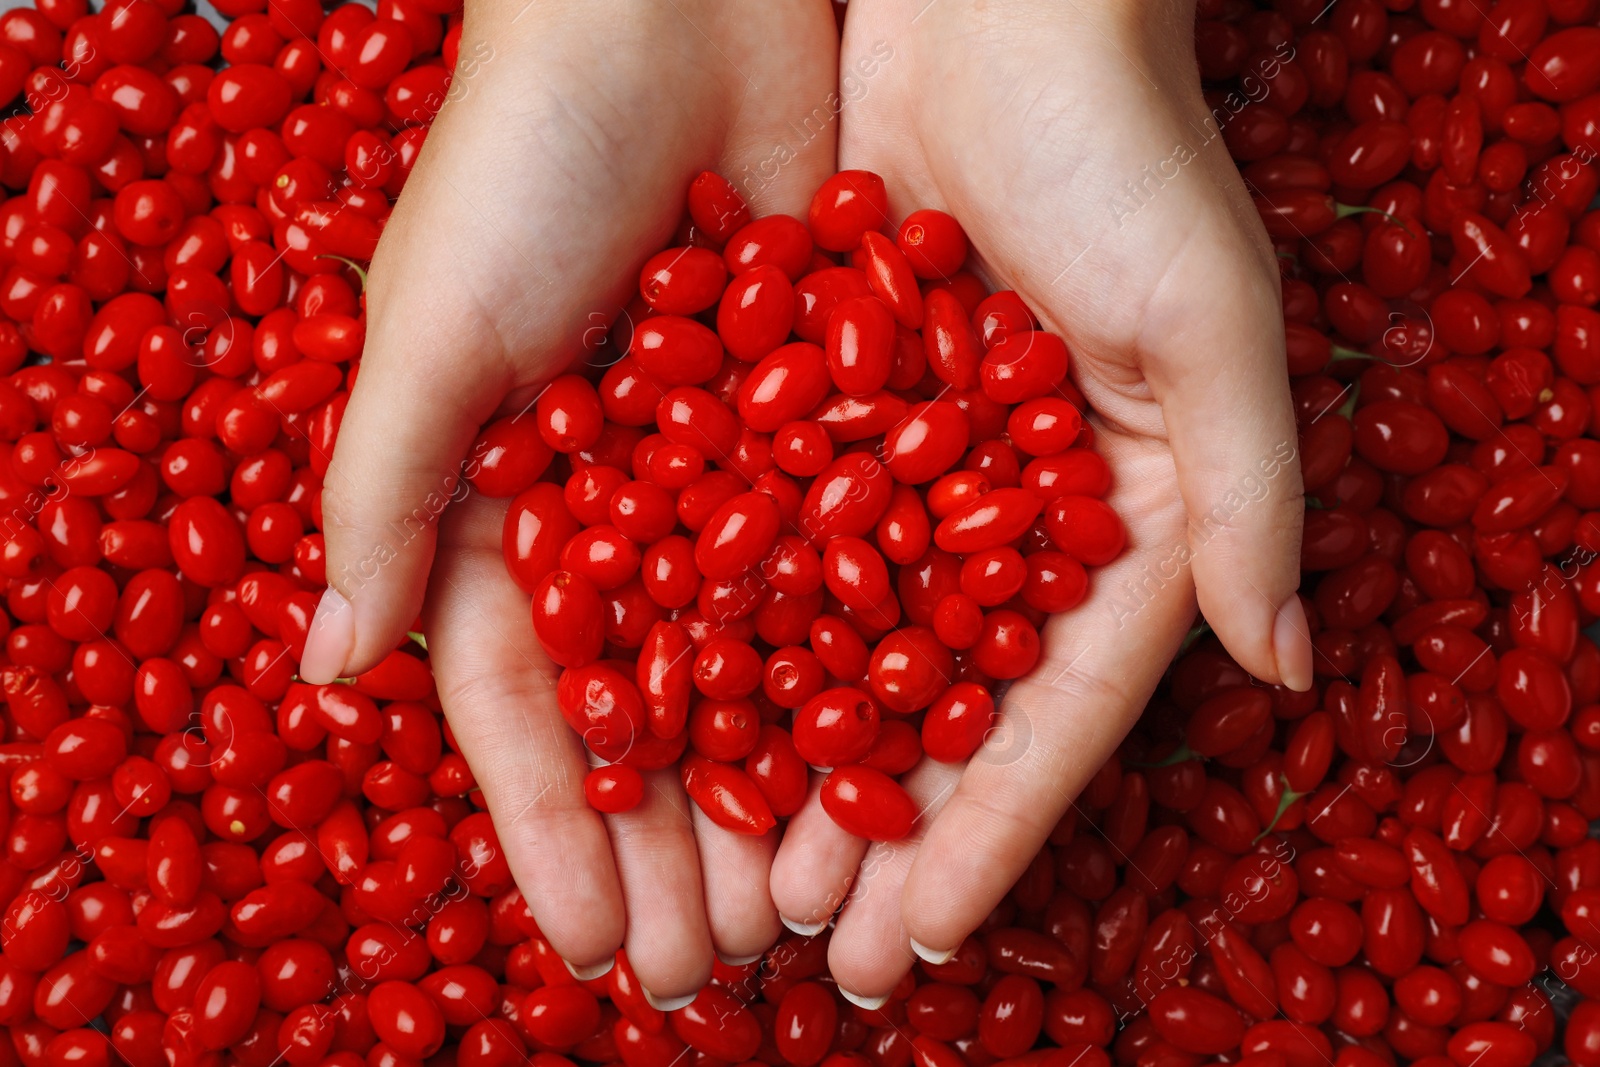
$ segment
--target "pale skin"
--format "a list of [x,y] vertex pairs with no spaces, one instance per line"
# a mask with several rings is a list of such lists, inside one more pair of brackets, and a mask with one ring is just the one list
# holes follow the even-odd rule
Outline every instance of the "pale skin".
[[[1311,648],[1296,589],[1301,493],[1273,255],[1220,140],[1209,140],[1192,55],[1192,4],[851,0],[842,49],[823,0],[671,0],[623,5],[488,0],[469,3],[461,54],[488,40],[494,50],[444,107],[372,265],[366,353],[324,491],[330,582],[301,669],[319,682],[369,667],[399,642],[421,609],[445,712],[490,806],[506,856],[549,942],[579,974],[597,973],[621,946],[653,999],[670,1007],[706,981],[715,954],[739,962],[765,950],[783,930],[838,922],[829,962],[842,992],[874,1005],[918,958],[941,959],[975,928],[1025,868],[1072,799],[1133,723],[1200,607],[1233,657],[1260,679],[1303,689],[1311,682]],[[966,768],[926,761],[905,780],[924,811],[908,841],[873,847],[837,829],[814,800],[779,834],[744,838],[715,827],[689,805],[673,772],[647,776],[646,803],[628,815],[602,817],[583,805],[584,751],[553,705],[554,669],[531,634],[526,603],[499,559],[504,503],[469,494],[420,537],[396,533],[430,494],[447,493],[477,430],[495,415],[523,410],[543,383],[581,359],[583,336],[621,307],[644,259],[669,241],[689,178],[707,168],[736,179],[757,172],[786,146],[772,179],[743,183],[755,213],[804,214],[812,191],[835,168],[873,169],[887,180],[892,222],[918,207],[941,207],[963,221],[986,279],[1017,291],[1073,349],[1075,379],[1097,413],[1098,446],[1114,470],[1113,504],[1130,527],[1130,550],[1094,575],[1089,600],[1046,626],[1044,661],[1005,696],[1000,731]],[[841,71],[857,85],[835,122],[803,140],[795,129],[840,86]],[[1179,171],[1130,201],[1124,184],[1187,146]]]

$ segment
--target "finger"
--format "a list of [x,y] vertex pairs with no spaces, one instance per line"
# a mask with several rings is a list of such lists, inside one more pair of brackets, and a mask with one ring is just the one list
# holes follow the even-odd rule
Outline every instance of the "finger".
[[1199,213],[1164,276],[1171,285],[1192,289],[1192,294],[1161,294],[1150,304],[1139,342],[1147,378],[1161,407],[1188,512],[1193,571],[1201,610],[1235,660],[1257,677],[1303,691],[1312,683],[1310,633],[1297,592],[1303,499],[1296,430],[1289,393],[1277,269],[1263,230],[1246,200],[1241,211],[1228,211],[1226,201],[1212,194],[1190,206]]
[[[472,257],[486,257],[484,225],[449,189],[458,157],[479,151],[465,124],[441,115],[437,144],[430,144],[380,241],[370,276],[368,330],[360,374],[345,413],[325,481],[323,507],[329,586],[316,612],[301,663],[301,676],[318,682],[365,669],[390,650],[417,613],[435,545],[437,520],[447,504],[465,494],[459,467],[473,439],[512,382],[510,358],[474,284],[481,274]],[[469,101],[467,117],[482,101]]]
[[916,960],[908,931],[902,920],[902,891],[924,839],[956,787],[960,772],[956,766],[926,760],[901,782],[922,811],[909,837],[895,842],[873,842],[868,848],[830,941],[829,966],[843,995],[851,1002],[868,1009],[878,1008]]
[[[419,347],[392,345],[391,317],[374,318],[374,333],[324,481],[323,526],[327,544],[329,588],[321,600],[307,638],[299,674],[308,681],[321,683],[366,669],[394,647],[419,610],[436,539],[436,523],[446,506],[469,490],[457,470],[473,438],[505,389],[504,362],[486,368],[470,362],[472,353],[496,350],[467,314],[443,295],[422,296],[407,267],[395,281],[396,293],[426,313],[427,321],[454,328],[447,339],[427,331],[418,335]],[[401,240],[387,244],[395,260],[425,261],[412,243]]]
[[527,622],[527,598],[507,577],[499,545],[505,508],[477,497],[452,510],[441,528],[445,550],[433,574],[425,622],[439,695],[449,724],[483,794],[512,872],[546,938],[562,957],[578,968],[605,966],[622,942],[624,930],[623,900],[606,827],[584,799],[583,780],[587,767],[581,744],[556,708],[554,680],[556,669],[541,650]]
[[770,893],[770,873],[780,834],[775,830],[759,837],[733,833],[716,825],[696,806],[691,805],[695,837],[699,848],[707,918],[714,947],[720,958],[733,967],[751,963],[776,942],[783,929]]
[[674,769],[645,772],[644,800],[630,811],[607,817],[628,915],[626,955],[650,1001],[661,1010],[674,1010],[686,1003],[710,978],[713,955],[698,855],[688,801]]
[[823,775],[814,773],[805,805],[790,819],[774,861],[771,876],[771,896],[784,925],[796,933],[811,937],[823,930],[846,897],[868,842],[839,828],[820,806],[820,787]]
[[1187,571],[1176,562],[1185,547],[1183,506],[1172,498],[1173,471],[1170,457],[1156,440],[1134,442],[1107,431],[1096,440],[1112,457],[1121,482],[1108,501],[1122,514],[1141,516],[1130,532],[1130,548],[1115,562],[1092,573],[1090,595],[1079,607],[1048,622],[1043,635],[1044,660],[1006,692],[996,730],[969,763],[953,795],[928,830],[900,900],[904,926],[918,956],[942,963],[982,921],[1022,874],[1064,812],[1137,719],[1194,618],[1195,602]]
[[[836,145],[847,102],[836,89],[838,38],[831,16],[817,17],[821,8],[807,0],[784,0],[763,7],[763,18],[753,18],[736,4],[725,7],[712,21],[723,20],[736,48],[748,54],[764,54],[761,68],[736,70],[737,91],[742,98],[737,122],[730,128],[726,145],[715,168],[732,183],[748,203],[755,217],[779,212],[804,219],[812,196],[837,165]],[[780,34],[788,45],[776,51],[762,46]]]

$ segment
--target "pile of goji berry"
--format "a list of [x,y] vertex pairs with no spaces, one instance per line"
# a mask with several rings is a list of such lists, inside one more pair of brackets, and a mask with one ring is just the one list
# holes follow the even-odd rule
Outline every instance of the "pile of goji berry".
[[[1600,651],[1580,630],[1600,616],[1600,212],[1600,6],[1584,0],[1201,2],[1196,38],[1213,126],[1239,164],[1278,247],[1308,505],[1303,565],[1318,679],[1306,695],[1254,684],[1201,628],[1116,757],[1094,778],[1009,897],[945,965],[918,964],[878,1011],[844,1003],[826,975],[827,936],[788,936],[754,965],[716,965],[712,985],[669,1017],[647,1003],[623,956],[607,976],[579,983],[545,943],[510,874],[416,644],[340,685],[306,686],[294,670],[325,577],[318,496],[364,336],[360,274],[451,80],[461,23],[453,0],[391,0],[324,11],[316,0],[229,0],[224,34],[171,0],[45,0],[0,16],[0,95],[17,106],[0,127],[0,436],[1,573],[6,579],[0,951],[0,1067],[418,1067],[783,1064],[837,1067],[1194,1067],[1214,1061],[1261,1067],[1522,1067],[1549,1049],[1582,1067],[1600,1064],[1600,685]],[[556,380],[526,419],[485,428],[478,490],[511,497],[507,565],[534,600],[533,626],[564,672],[561,708],[607,765],[589,783],[596,807],[620,811],[636,798],[638,768],[682,761],[691,795],[726,823],[760,831],[790,811],[810,765],[836,767],[834,818],[871,836],[898,836],[893,776],[921,757],[964,759],[990,723],[993,684],[1033,666],[1042,617],[1072,607],[1122,540],[1062,347],[1011,294],[984,294],[955,219],[925,211],[887,227],[881,182],[850,172],[829,180],[807,220],[751,219],[727,182],[695,179],[680,245],[645,263],[626,350],[609,368]]]
[[[811,202],[808,225],[783,214],[755,220],[731,184],[708,172],[689,186],[689,244],[662,251],[644,265],[627,351],[593,383],[577,374],[557,378],[538,398],[531,418],[517,413],[489,426],[473,452],[496,462],[474,485],[512,500],[503,537],[510,572],[531,595],[534,633],[561,671],[556,693],[563,716],[602,761],[585,782],[590,804],[608,813],[632,809],[644,795],[640,772],[680,763],[686,792],[714,822],[738,833],[763,834],[803,805],[810,767],[826,769],[820,802],[837,824],[866,839],[896,840],[910,833],[918,808],[893,778],[928,757],[965,762],[992,729],[994,683],[1027,675],[1041,656],[1038,624],[1080,602],[1089,587],[1086,567],[1111,562],[1124,548],[1125,530],[1103,497],[1111,481],[1068,375],[1068,346],[1038,325],[1015,292],[989,294],[963,266],[968,244],[957,221],[939,210],[913,211],[889,239],[887,191],[877,174],[846,170],[827,180]],[[715,315],[715,331],[692,317]]]

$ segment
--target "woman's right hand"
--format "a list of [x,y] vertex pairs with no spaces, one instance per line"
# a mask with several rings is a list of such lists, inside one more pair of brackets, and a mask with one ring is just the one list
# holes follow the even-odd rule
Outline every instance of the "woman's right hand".
[[926,760],[903,780],[922,812],[909,839],[870,846],[834,825],[814,799],[791,820],[774,872],[773,896],[792,926],[823,924],[843,904],[830,946],[830,971],[857,1003],[879,1002],[917,960],[946,960],[1023,875],[1051,830],[1136,721],[1199,608],[1238,663],[1260,679],[1304,690],[1312,681],[1310,633],[1298,595],[1302,486],[1286,366],[1277,270],[1266,234],[1206,107],[1193,57],[1193,5],[1114,0],[1085,4],[1030,0],[850,0],[844,38],[843,69],[868,61],[886,41],[896,58],[843,117],[840,166],[881,173],[896,224],[913,208],[943,208],[959,219],[971,240],[974,261],[994,287],[1012,289],[1071,347],[1073,379],[1094,408],[1095,447],[1112,467],[1111,504],[1129,527],[1127,551],[1093,573],[1086,600],[1046,624],[1041,662],[1006,692],[997,737],[964,766]]

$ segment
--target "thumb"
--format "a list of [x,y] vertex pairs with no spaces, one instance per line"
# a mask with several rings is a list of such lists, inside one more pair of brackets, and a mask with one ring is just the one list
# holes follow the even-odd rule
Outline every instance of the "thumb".
[[322,502],[328,585],[310,626],[300,667],[301,678],[318,685],[366,669],[395,647],[420,611],[434,552],[437,521],[448,504],[468,491],[460,468],[474,438],[513,385],[510,359],[488,309],[494,306],[482,271],[483,223],[459,192],[458,155],[474,156],[477,122],[462,122],[446,108],[435,126],[377,247],[367,292],[368,330],[360,367],[324,482]]
[[460,469],[468,449],[509,388],[509,373],[492,331],[473,308],[439,283],[428,238],[432,224],[424,217],[395,222],[386,233],[373,269],[367,346],[324,483],[323,510],[328,584],[309,630],[300,669],[301,678],[318,685],[366,669],[394,647],[420,611],[434,551],[437,522],[446,506],[469,491]]
[[1146,376],[1162,408],[1188,518],[1188,554],[1202,613],[1235,659],[1256,677],[1304,691],[1312,683],[1311,648],[1306,617],[1297,594],[1303,498],[1296,429],[1290,400],[1277,273],[1259,224],[1214,210],[1180,251],[1169,276],[1181,280],[1175,291],[1203,295],[1203,304],[1186,298],[1150,308],[1141,334]]

